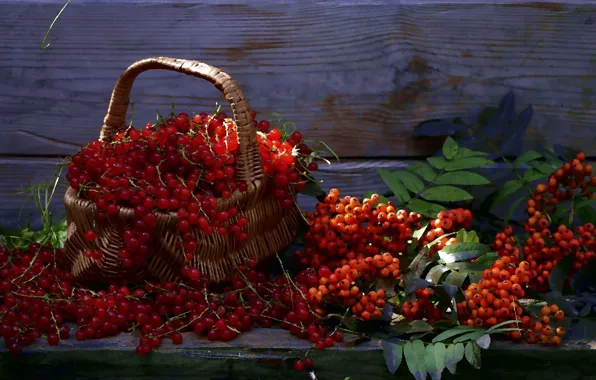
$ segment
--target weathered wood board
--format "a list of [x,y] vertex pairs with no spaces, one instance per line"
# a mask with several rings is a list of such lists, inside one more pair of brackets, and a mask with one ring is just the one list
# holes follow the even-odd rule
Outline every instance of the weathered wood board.
[[[0,6],[0,155],[67,155],[97,136],[115,80],[128,65],[138,59],[158,55],[202,60],[225,69],[241,83],[253,108],[266,113],[274,111],[295,122],[308,138],[327,140],[341,157],[405,157],[425,155],[437,149],[437,141],[413,140],[410,131],[422,120],[462,115],[472,122],[482,107],[495,104],[510,88],[516,92],[520,105],[533,103],[536,114],[528,134],[593,152],[596,138],[596,52],[592,48],[596,42],[596,5],[593,1],[471,4],[467,1],[366,1],[225,1],[192,2],[188,1],[72,1],[54,27],[47,50],[39,48],[45,32],[62,5],[62,1],[0,1]],[[180,110],[209,110],[224,98],[208,84],[167,72],[153,72],[142,75],[134,86],[135,118],[139,123],[154,119],[156,107],[167,113],[174,101]]]
[[[305,356],[310,347],[307,342],[298,340],[285,331],[276,329],[255,329],[228,343],[212,342],[189,333],[185,334],[185,343],[179,347],[167,342],[157,351],[149,356],[140,358],[133,353],[139,338],[126,335],[94,341],[78,342],[68,339],[56,347],[41,344],[27,348],[21,358],[14,358],[0,347],[0,379],[52,378],[57,379],[162,379],[166,378],[199,379],[313,379],[307,372],[297,372],[292,369],[292,361]],[[483,355],[483,367],[479,372],[464,361],[457,366],[457,379],[474,379],[481,375],[483,379],[555,379],[563,375],[565,379],[596,379],[590,364],[596,357],[595,345],[569,341],[559,348],[553,348],[496,342]],[[347,343],[321,351],[315,350],[308,353],[313,359],[314,364],[313,371],[316,378],[321,380],[350,378],[355,380],[366,379],[395,379],[386,369],[379,341],[373,340],[357,346]],[[403,362],[397,375],[403,378],[411,378]],[[446,373],[443,378],[454,378]]]

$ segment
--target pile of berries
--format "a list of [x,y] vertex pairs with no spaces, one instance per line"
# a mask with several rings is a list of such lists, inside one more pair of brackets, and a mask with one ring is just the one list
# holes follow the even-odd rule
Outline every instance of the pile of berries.
[[535,343],[538,336],[540,343],[550,343],[556,345],[561,344],[560,329],[555,335],[553,328],[550,324],[550,318],[551,310],[556,321],[561,321],[564,317],[564,312],[555,305],[547,306],[542,310],[544,316],[538,320],[532,319],[519,304],[519,300],[525,296],[524,288],[529,282],[532,274],[529,262],[523,261],[517,265],[512,262],[508,255],[496,260],[490,268],[483,271],[481,280],[476,283],[471,283],[465,291],[465,300],[457,304],[457,312],[461,323],[473,327],[489,327],[510,320],[518,320],[519,324],[512,323],[511,328],[519,327],[519,331],[505,332],[512,340],[519,340],[523,337],[530,343]]
[[460,208],[456,209],[440,211],[437,215],[437,218],[429,220],[429,226],[422,238],[422,241],[427,244],[439,239],[431,248],[430,254],[431,258],[437,252],[446,246],[455,243],[455,238],[449,238],[443,236],[449,233],[455,232],[463,228],[467,230],[470,226],[472,221],[472,215],[470,210]]
[[[296,252],[301,264],[316,269],[323,265],[328,266],[332,271],[345,265],[354,259],[363,260],[369,257],[374,260],[374,265],[380,264],[385,261],[380,256],[386,253],[395,258],[406,249],[407,241],[412,238],[412,233],[420,227],[421,215],[403,210],[396,210],[392,203],[379,203],[379,196],[375,194],[361,202],[358,198],[347,196],[340,198],[339,190],[332,188],[323,201],[317,204],[316,211],[311,220],[311,226],[304,236],[305,246],[304,252]],[[381,276],[390,276],[397,268],[392,260],[388,260],[386,265],[379,267]]]
[[[529,280],[529,287],[541,292],[547,292],[549,288],[548,279],[553,268],[565,257],[572,255],[574,259],[574,265],[569,277],[588,262],[596,257],[596,236],[593,223],[588,223],[577,227],[575,232],[563,224],[553,226],[547,214],[553,213],[559,204],[570,199],[594,199],[595,194],[591,193],[590,188],[596,185],[596,176],[589,177],[592,173],[592,168],[589,164],[581,165],[585,158],[583,153],[578,153],[576,158],[565,164],[549,177],[547,185],[539,183],[527,204],[528,218],[524,229],[531,235],[523,244],[524,259],[528,262],[530,267]],[[496,235],[492,248],[502,257],[510,257],[515,264],[519,262],[520,250],[514,237],[512,227],[507,227],[504,231]]]
[[423,289],[416,289],[415,294],[416,299],[413,301],[405,301],[401,308],[401,313],[405,319],[410,321],[426,319],[431,324],[444,318],[444,314],[441,309],[434,304],[431,299],[434,293],[432,289],[425,288]]
[[[308,287],[318,283],[319,277],[305,270],[293,279],[282,276],[271,282],[253,259],[240,266],[221,284],[211,285],[205,277],[176,284],[168,282],[163,284],[145,283],[140,289],[113,284],[102,290],[96,291],[86,288],[75,287],[62,250],[32,243],[27,251],[0,248],[0,337],[4,338],[6,347],[14,354],[20,354],[23,348],[43,337],[52,346],[74,335],[75,340],[99,339],[125,332],[139,331],[142,335],[136,353],[144,356],[159,347],[164,339],[169,339],[174,344],[182,344],[183,333],[192,331],[213,341],[229,341],[256,325],[263,327],[280,325],[302,339],[310,339],[317,348],[322,349],[342,340],[342,333],[328,330],[312,309],[307,299]],[[69,325],[76,324],[76,331],[70,331]]]
[[[187,260],[192,260],[199,244],[195,232],[200,231],[206,235],[230,233],[240,241],[247,240],[248,218],[238,217],[239,209],[233,205],[226,209],[218,208],[218,198],[229,199],[233,193],[246,191],[248,184],[235,180],[236,162],[240,147],[237,127],[234,121],[223,113],[190,115],[181,113],[154,124],[148,123],[143,129],[128,128],[105,141],[95,140],[75,154],[68,166],[67,181],[81,195],[97,204],[96,220],[101,221],[118,214],[122,207],[134,209],[134,218],[123,234],[125,245],[119,254],[124,268],[143,266],[151,252],[157,221],[157,213],[174,213],[177,217],[177,228],[180,238],[176,242],[176,248],[183,251]],[[274,188],[272,194],[285,207],[293,207],[296,192],[304,189],[309,173],[317,169],[312,150],[303,143],[299,132],[286,136],[278,129],[271,129],[268,120],[254,121],[258,134],[259,146],[265,172],[273,177]],[[96,260],[102,260],[101,250],[91,250],[85,255]],[[86,239],[91,242],[95,240],[97,232],[87,231]],[[184,273],[196,279],[197,272],[187,267]]]
[[315,309],[324,309],[325,305],[337,305],[349,308],[353,316],[366,320],[380,318],[385,304],[385,290],[376,287],[377,281],[385,279],[396,279],[401,276],[399,255],[403,253],[414,231],[420,227],[421,216],[415,212],[408,213],[404,210],[396,210],[392,203],[379,203],[379,196],[375,194],[361,201],[355,197],[346,196],[341,198],[338,189],[332,189],[321,203],[317,205],[316,212],[309,216],[311,226],[304,236],[305,250],[295,252],[300,264],[317,270],[318,283],[309,289],[310,301]]

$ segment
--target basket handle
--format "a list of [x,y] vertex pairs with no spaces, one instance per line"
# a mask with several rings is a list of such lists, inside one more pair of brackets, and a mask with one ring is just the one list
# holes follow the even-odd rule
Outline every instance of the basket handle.
[[263,178],[263,169],[258,146],[256,131],[247,101],[243,92],[234,79],[220,69],[199,61],[161,57],[154,57],[137,61],[130,66],[120,77],[115,85],[101,131],[100,136],[101,140],[111,137],[126,128],[126,115],[129,103],[132,86],[137,76],[143,72],[150,70],[168,70],[182,73],[207,80],[220,90],[231,105],[233,116],[238,128],[239,144],[239,151],[237,159],[236,176],[237,180],[249,182]]

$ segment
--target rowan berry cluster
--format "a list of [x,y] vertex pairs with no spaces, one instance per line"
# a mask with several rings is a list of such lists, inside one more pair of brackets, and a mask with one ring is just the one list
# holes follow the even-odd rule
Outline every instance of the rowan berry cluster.
[[[574,259],[574,266],[570,276],[589,261],[596,257],[596,236],[594,232],[594,225],[590,223],[577,227],[575,232],[563,224],[553,226],[548,216],[554,211],[560,203],[573,198],[577,199],[581,197],[593,200],[594,196],[589,189],[596,184],[596,177],[590,177],[592,170],[591,164],[582,165],[585,158],[583,153],[578,153],[574,159],[566,163],[548,178],[548,184],[539,184],[527,204],[528,219],[525,225],[525,231],[531,235],[523,245],[524,258],[530,264],[529,287],[544,293],[549,290],[548,280],[552,270],[564,257],[572,255]],[[520,250],[518,246],[511,227],[507,227],[504,231],[496,235],[492,247],[501,257],[510,256],[514,262],[518,262]]]
[[[328,266],[332,271],[345,265],[352,259],[364,260],[368,257],[380,265],[386,259],[381,259],[381,255],[387,253],[395,258],[406,249],[407,241],[412,238],[412,233],[420,227],[421,215],[414,212],[409,213],[404,210],[396,210],[392,203],[379,203],[379,196],[375,194],[361,201],[355,197],[346,196],[340,199],[339,189],[331,189],[324,201],[317,204],[315,213],[312,217],[310,228],[304,236],[305,251],[297,253],[301,264],[317,269],[323,265]],[[388,262],[388,266],[379,267],[381,276],[389,276],[396,268],[389,268],[394,261]]]
[[[233,205],[224,210],[218,206],[218,198],[228,199],[236,192],[245,192],[248,184],[235,180],[237,158],[240,150],[238,131],[235,122],[224,113],[189,115],[181,112],[155,124],[149,123],[140,130],[130,127],[105,141],[95,140],[75,154],[68,166],[67,178],[71,186],[97,205],[96,221],[102,221],[119,214],[121,207],[134,209],[133,220],[123,233],[125,245],[119,252],[123,268],[139,267],[146,263],[153,243],[158,213],[169,213],[177,216],[177,230],[181,239],[176,241],[176,248],[183,251],[187,260],[192,260],[199,245],[196,232],[200,231],[205,235],[230,233],[240,241],[247,240],[248,219],[240,216],[238,208]],[[259,129],[259,146],[265,172],[273,177],[273,196],[278,199],[283,207],[293,207],[295,194],[306,186],[308,172],[318,169],[310,148],[303,143],[299,131],[285,137],[278,129],[269,129],[269,121],[254,122]],[[93,249],[85,254],[92,259],[102,260],[101,250]],[[86,233],[87,241],[93,242],[98,235],[94,229]],[[197,270],[187,269],[184,274],[196,280]]]
[[434,293],[432,289],[426,288],[424,289],[417,289],[415,292],[416,299],[413,301],[406,301],[401,308],[401,312],[405,319],[410,321],[426,319],[431,324],[444,318],[444,314],[441,309],[434,304],[431,299]]
[[467,229],[470,227],[472,220],[472,213],[466,209],[459,208],[456,209],[441,211],[437,214],[437,218],[429,220],[429,228],[422,237],[422,241],[427,244],[439,239],[440,239],[436,244],[432,246],[430,253],[431,257],[437,252],[447,245],[455,244],[455,239],[444,236],[449,233],[457,231],[462,228]]
[[383,289],[374,289],[378,279],[389,278],[395,279],[401,276],[399,255],[405,250],[413,232],[420,227],[421,216],[413,212],[409,213],[404,210],[396,210],[392,203],[379,203],[380,197],[376,194],[361,201],[355,197],[346,196],[341,198],[338,189],[332,189],[321,203],[317,205],[316,211],[310,218],[311,226],[304,236],[305,250],[296,254],[301,264],[316,269],[319,277],[319,284],[310,288],[309,295],[314,307],[319,308],[326,304],[336,304],[349,307],[353,315],[364,320],[381,317],[381,311],[385,304]]
[[492,267],[483,271],[481,280],[477,283],[471,283],[465,291],[465,300],[457,304],[457,312],[461,323],[469,326],[482,327],[489,327],[510,320],[516,320],[520,323],[512,323],[510,327],[519,327],[519,331],[505,332],[512,340],[519,340],[524,338],[531,343],[535,342],[534,338],[538,335],[540,342],[558,345],[561,341],[560,335],[552,335],[553,329],[550,324],[550,309],[554,315],[554,317],[558,322],[564,318],[564,313],[555,305],[548,306],[543,309],[545,316],[539,320],[534,320],[526,314],[518,301],[525,296],[524,288],[529,282],[532,274],[529,262],[523,261],[516,266],[508,256],[504,256],[493,263]]

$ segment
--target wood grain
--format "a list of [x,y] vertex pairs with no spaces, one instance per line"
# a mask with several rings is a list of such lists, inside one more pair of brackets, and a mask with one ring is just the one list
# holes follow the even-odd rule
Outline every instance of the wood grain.
[[[204,60],[231,73],[243,87],[253,108],[265,113],[275,111],[295,122],[308,138],[327,140],[341,157],[404,157],[425,155],[435,151],[440,141],[411,139],[412,128],[422,120],[462,115],[472,122],[482,107],[495,104],[510,87],[517,93],[519,105],[533,103],[536,113],[528,135],[594,152],[596,136],[596,75],[596,54],[591,48],[596,42],[596,7],[585,4],[552,3],[472,4],[468,2],[370,1],[358,6],[356,1],[286,2],[262,1],[250,2],[231,1],[226,4],[178,2],[71,2],[50,35],[51,48],[42,51],[39,46],[47,28],[63,4],[59,2],[3,2],[0,17],[0,115],[0,155],[67,155],[97,136],[115,80],[129,64],[140,58],[158,55]],[[156,107],[166,114],[174,101],[180,110],[211,110],[217,101],[225,103],[216,90],[205,83],[163,72],[151,72],[140,77],[132,93],[137,123],[153,120]]]

